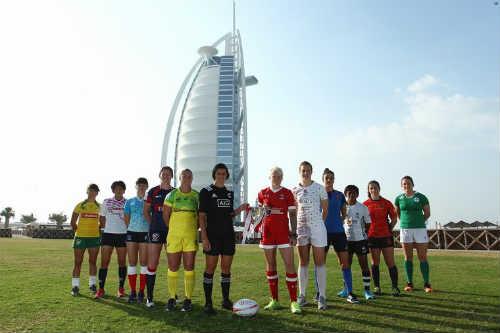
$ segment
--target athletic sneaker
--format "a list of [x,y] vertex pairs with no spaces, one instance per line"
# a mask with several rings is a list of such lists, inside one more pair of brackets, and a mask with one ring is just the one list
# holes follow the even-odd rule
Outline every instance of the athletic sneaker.
[[427,284],[424,284],[424,291],[427,293],[431,293],[433,291],[431,285],[429,283],[425,283]]
[[228,310],[232,311],[233,309],[233,302],[228,299],[224,299],[222,302],[221,306],[225,309]]
[[280,308],[280,305],[278,301],[274,299],[271,299],[269,303],[263,308],[266,310],[276,310]]
[[174,311],[176,306],[176,302],[175,298],[170,298],[167,303],[166,308],[165,310],[169,312]]
[[97,291],[97,289],[96,285],[91,285],[90,287],[89,285],[89,289],[94,295]]
[[125,292],[124,288],[119,288],[117,292],[117,296],[118,298],[125,297]]
[[147,299],[146,303],[146,307],[151,308],[155,306],[154,302],[152,300],[148,299]]
[[190,299],[186,299],[183,301],[183,305],[181,309],[182,312],[187,312],[192,311],[192,303]]
[[128,303],[136,303],[137,301],[137,296],[135,291],[132,291],[129,296],[128,301]]
[[320,296],[318,300],[318,310],[326,310],[327,308],[326,300],[324,296]]
[[208,315],[215,315],[216,313],[213,307],[213,304],[212,303],[209,303],[205,304],[204,308],[204,312]]
[[374,287],[374,294],[378,296],[381,296],[382,292],[381,293],[381,288],[379,287]]
[[319,296],[320,298],[319,292],[317,292],[313,300],[313,302],[317,304],[319,301]]
[[346,298],[348,297],[348,293],[346,289],[342,289],[341,291],[337,293],[337,297],[338,296],[342,298]]
[[137,298],[137,303],[143,303],[144,301],[144,291],[139,291]]
[[176,304],[180,304],[184,302],[180,299],[179,298],[177,294],[175,294],[175,298]]
[[299,301],[297,301],[300,307],[302,307],[308,304],[308,303],[305,296],[303,295],[299,295],[298,300]]
[[77,296],[79,295],[79,288],[78,286],[74,286],[71,291],[71,295],[76,297]]
[[366,300],[374,299],[375,297],[371,291],[369,290],[365,290],[364,292],[364,296]]
[[105,294],[105,293],[104,289],[99,288],[94,296],[95,299],[99,299],[103,297]]
[[351,293],[351,294],[348,295],[346,299],[348,303],[355,304],[359,304],[359,301],[355,295]]
[[400,292],[401,293],[399,288],[397,287],[393,287],[392,290],[392,296],[396,297],[400,296]]
[[300,305],[296,302],[291,302],[290,307],[292,313],[294,314],[298,314],[302,313],[302,311]]
[[413,290],[413,283],[408,282],[404,289],[404,291],[408,292],[412,292]]

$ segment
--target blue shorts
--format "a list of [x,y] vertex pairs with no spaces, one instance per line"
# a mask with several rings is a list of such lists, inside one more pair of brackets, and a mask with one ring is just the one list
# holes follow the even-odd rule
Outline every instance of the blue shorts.
[[348,244],[346,236],[344,232],[337,232],[335,233],[328,233],[327,236],[327,245],[324,250],[328,251],[331,245],[332,246],[333,246],[335,251],[338,252],[348,251]]

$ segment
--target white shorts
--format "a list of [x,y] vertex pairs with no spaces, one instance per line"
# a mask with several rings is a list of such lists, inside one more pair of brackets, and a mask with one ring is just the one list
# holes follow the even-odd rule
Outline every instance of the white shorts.
[[286,243],[282,244],[275,244],[269,245],[263,244],[259,244],[259,247],[262,249],[273,249],[278,248],[278,249],[291,247],[289,243]]
[[311,224],[313,225],[303,224],[299,224],[297,227],[297,246],[303,246],[310,244],[315,247],[327,247],[327,231],[324,223],[322,221],[321,223]]
[[426,228],[409,228],[407,229],[401,229],[400,232],[400,242],[403,243],[428,243],[429,241],[427,230]]

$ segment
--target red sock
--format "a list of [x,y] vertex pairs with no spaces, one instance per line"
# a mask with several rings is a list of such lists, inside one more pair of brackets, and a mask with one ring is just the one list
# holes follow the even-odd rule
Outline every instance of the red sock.
[[137,274],[129,274],[128,277],[129,284],[132,292],[136,293],[136,280]]
[[143,292],[144,292],[145,287],[146,283],[146,274],[140,274],[140,291]]
[[278,275],[276,271],[267,271],[266,274],[268,281],[271,293],[273,299],[278,300]]
[[290,299],[292,302],[296,302],[297,300],[297,274],[295,273],[286,273],[286,282],[290,297]]

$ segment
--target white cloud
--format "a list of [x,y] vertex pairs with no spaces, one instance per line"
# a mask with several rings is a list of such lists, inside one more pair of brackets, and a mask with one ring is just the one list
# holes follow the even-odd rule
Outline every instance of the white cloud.
[[434,76],[427,74],[410,84],[407,88],[408,91],[412,93],[417,93],[422,92],[433,86],[434,86],[439,82]]

